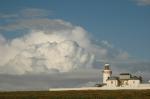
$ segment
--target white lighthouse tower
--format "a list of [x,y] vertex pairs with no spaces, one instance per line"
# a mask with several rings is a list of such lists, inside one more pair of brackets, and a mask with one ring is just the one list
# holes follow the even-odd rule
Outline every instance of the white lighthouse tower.
[[104,66],[104,70],[102,71],[103,75],[103,83],[106,84],[106,80],[110,77],[111,77],[112,71],[111,71],[109,66],[111,66],[109,64],[105,64]]

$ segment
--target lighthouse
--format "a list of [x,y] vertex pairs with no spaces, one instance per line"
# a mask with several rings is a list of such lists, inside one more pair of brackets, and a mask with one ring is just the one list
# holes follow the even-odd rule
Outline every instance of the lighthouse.
[[104,70],[102,71],[103,75],[103,82],[105,85],[107,80],[110,76],[111,77],[112,72],[110,68],[110,65],[109,64],[105,64],[104,66]]

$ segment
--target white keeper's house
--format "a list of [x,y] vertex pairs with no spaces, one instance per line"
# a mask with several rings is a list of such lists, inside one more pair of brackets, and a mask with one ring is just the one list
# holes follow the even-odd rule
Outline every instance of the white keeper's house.
[[134,76],[128,73],[122,73],[118,76],[112,76],[112,72],[110,68],[110,65],[109,64],[105,64],[104,66],[104,70],[102,71],[103,75],[103,84],[104,84],[109,87],[135,87],[139,86],[142,82],[142,77],[140,77]]

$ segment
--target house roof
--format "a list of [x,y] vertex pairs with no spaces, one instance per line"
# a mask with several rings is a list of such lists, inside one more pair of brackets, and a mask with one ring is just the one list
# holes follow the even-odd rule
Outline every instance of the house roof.
[[120,78],[113,76],[111,77],[110,77],[106,80],[118,80]]
[[140,80],[140,78],[136,76],[134,76],[129,79],[131,80]]
[[129,73],[120,73],[120,75],[132,75]]
[[111,77],[110,77],[106,80],[140,80],[140,78],[136,76],[134,76],[128,79],[120,79],[119,77],[113,76]]

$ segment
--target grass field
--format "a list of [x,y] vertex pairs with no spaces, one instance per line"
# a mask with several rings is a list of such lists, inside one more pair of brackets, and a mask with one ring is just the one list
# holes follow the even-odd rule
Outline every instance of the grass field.
[[9,92],[0,92],[0,99],[150,99],[150,90],[120,90],[110,91],[106,90],[108,91],[103,90],[97,91],[99,90],[95,91],[97,90],[93,91],[63,91],[57,92],[41,91],[31,91]]

